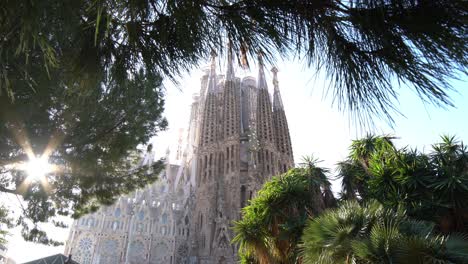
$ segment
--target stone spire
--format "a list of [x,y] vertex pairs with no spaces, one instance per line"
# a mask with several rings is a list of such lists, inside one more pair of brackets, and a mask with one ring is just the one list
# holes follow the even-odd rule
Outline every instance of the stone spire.
[[291,142],[288,125],[285,113],[284,108],[279,89],[277,74],[278,70],[275,66],[271,70],[273,73],[274,97],[273,102],[273,122],[275,134],[275,140],[276,146],[278,153],[278,163],[277,167],[278,171],[282,173],[287,171],[288,168],[293,167],[294,163]]
[[226,81],[231,80],[233,80],[235,76],[234,77],[233,62],[232,45],[231,41],[229,41],[228,46],[227,62],[227,66],[226,77],[225,76]]
[[216,63],[216,54],[214,50],[212,50],[211,55],[211,60],[210,71],[207,84],[206,95],[203,101],[201,122],[202,124],[201,135],[201,145],[207,144],[215,142],[217,135],[217,105],[216,92],[217,88]]
[[271,70],[273,73],[273,80],[274,92],[273,105],[273,109],[284,109],[284,108],[280,92],[279,87],[277,75],[278,69],[275,67],[274,66]]
[[263,89],[268,90],[267,85],[266,78],[265,80],[264,65],[262,52],[259,52],[258,55],[259,73],[258,72],[257,87],[259,89]]
[[214,93],[216,90],[216,57],[217,55],[215,51],[213,49],[211,52],[211,53],[210,74],[209,72],[207,92],[208,93]]
[[274,155],[275,149],[271,146],[275,144],[275,138],[274,134],[272,106],[270,95],[268,89],[267,83],[265,78],[263,58],[260,52],[258,56],[259,70],[257,88],[256,120],[256,125],[257,137],[259,142],[258,157],[258,168],[261,176],[266,178],[274,175],[275,153]]

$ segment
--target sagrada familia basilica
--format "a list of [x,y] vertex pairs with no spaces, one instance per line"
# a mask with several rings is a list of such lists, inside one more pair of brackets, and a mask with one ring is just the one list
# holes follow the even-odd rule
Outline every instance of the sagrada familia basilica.
[[[105,207],[74,222],[64,252],[80,264],[117,264],[121,263],[148,264],[162,263],[167,264],[201,264],[238,263],[237,248],[230,242],[233,237],[232,224],[241,217],[241,210],[270,177],[284,172],[294,165],[293,155],[287,121],[280,93],[276,67],[272,69],[273,101],[269,93],[262,56],[258,57],[259,70],[257,78],[251,77],[238,78],[234,73],[232,53],[228,51],[228,60],[225,75],[216,73],[215,54],[212,54],[210,69],[205,71],[201,79],[200,94],[194,96],[191,108],[189,127],[180,137],[176,152],[167,152],[167,164],[158,181],[145,189],[136,191],[131,195],[121,198],[114,205]],[[149,150],[142,159],[141,167],[154,161],[154,154]]]

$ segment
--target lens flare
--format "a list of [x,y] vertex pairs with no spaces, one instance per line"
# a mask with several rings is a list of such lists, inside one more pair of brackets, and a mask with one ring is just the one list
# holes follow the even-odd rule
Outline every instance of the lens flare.
[[44,179],[44,178],[47,174],[52,172],[54,170],[52,165],[48,163],[47,159],[42,157],[34,157],[29,160],[25,165],[25,170],[28,175],[29,180],[34,180],[38,181]]

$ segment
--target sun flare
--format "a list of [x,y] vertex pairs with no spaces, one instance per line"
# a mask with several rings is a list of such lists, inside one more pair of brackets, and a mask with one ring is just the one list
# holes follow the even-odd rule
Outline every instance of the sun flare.
[[28,175],[28,177],[32,180],[40,180],[44,178],[47,174],[52,172],[53,170],[53,166],[49,163],[48,162],[46,158],[40,157],[35,157],[31,159],[25,164],[25,170]]

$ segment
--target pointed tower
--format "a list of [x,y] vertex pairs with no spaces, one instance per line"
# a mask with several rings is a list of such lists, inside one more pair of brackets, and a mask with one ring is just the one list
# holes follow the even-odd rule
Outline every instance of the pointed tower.
[[[190,255],[194,263],[224,263],[233,264],[238,262],[237,248],[229,242],[234,235],[231,228],[233,223],[241,217],[241,210],[262,186],[264,182],[280,172],[280,168],[292,166],[292,154],[285,148],[280,152],[277,138],[281,135],[283,141],[289,138],[284,112],[277,118],[273,109],[283,109],[277,86],[273,104],[269,93],[261,53],[258,58],[259,67],[258,78],[248,76],[241,79],[235,76],[231,47],[228,48],[225,75],[216,75],[213,55],[209,74],[202,78],[202,95],[194,103],[198,108],[201,122],[193,124],[200,128],[197,141],[194,145],[193,156],[197,156],[196,182],[193,207],[190,222]],[[276,134],[274,118],[278,119],[282,130]]]
[[261,176],[266,177],[273,176],[276,172],[273,165],[275,163],[275,147],[273,122],[271,101],[265,76],[263,58],[261,53],[259,53],[258,58],[259,69],[257,87],[257,120],[257,137],[259,142],[258,161]]
[[239,170],[239,141],[241,124],[240,117],[240,80],[234,76],[233,66],[233,62],[231,46],[229,44],[228,51],[228,58],[226,75],[224,85],[222,106],[223,118],[222,122],[223,144],[225,148],[221,150],[221,156],[224,164],[223,174],[228,175],[232,173],[237,173]]
[[290,137],[288,125],[280,92],[279,87],[278,76],[277,78],[278,69],[274,66],[271,71],[272,71],[273,75],[274,97],[273,102],[273,120],[275,135],[275,139],[276,147],[279,153],[278,157],[278,161],[277,168],[280,173],[286,172],[289,168],[293,167],[294,163]]
[[208,78],[207,86],[205,90],[203,109],[202,122],[202,129],[201,131],[202,139],[200,142],[200,146],[205,146],[210,144],[216,142],[217,138],[217,113],[216,100],[217,102],[216,93],[216,87],[217,81],[215,60],[216,54],[213,50],[211,54],[211,59],[210,72]]

